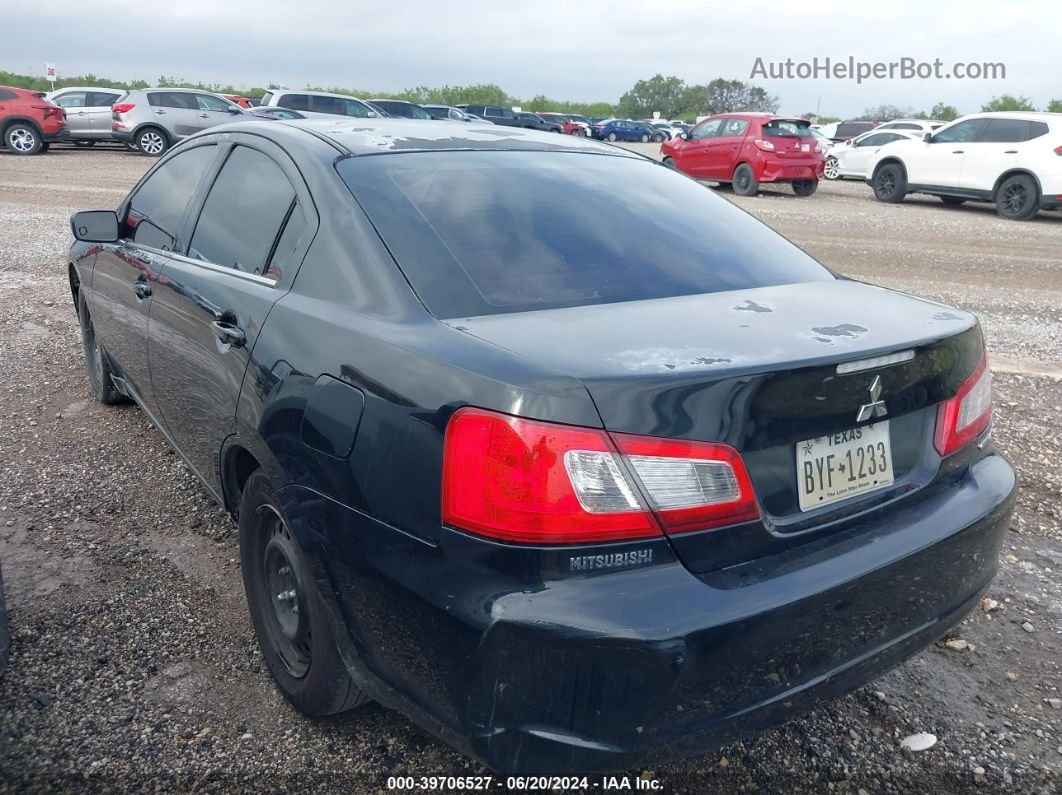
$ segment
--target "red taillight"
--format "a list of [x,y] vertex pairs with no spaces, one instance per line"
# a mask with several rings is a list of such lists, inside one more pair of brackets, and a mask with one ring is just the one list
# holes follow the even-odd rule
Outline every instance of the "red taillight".
[[1062,146],[1058,146],[1054,151],[1056,155],[1062,156]]
[[774,151],[776,147],[773,142],[763,139],[755,139],[754,143],[757,147],[763,151]]
[[939,405],[934,443],[939,454],[944,458],[959,450],[980,436],[990,424],[992,411],[991,394],[991,373],[987,366],[986,358],[983,354],[980,362],[971,374],[960,386],[955,396]]
[[126,113],[131,111],[135,107],[135,103],[117,103],[112,106],[112,112],[119,113]]
[[[605,431],[529,420],[477,409],[461,409],[452,418],[446,432],[443,465],[442,512],[445,524],[501,540],[525,543],[580,543],[656,537],[662,533],[657,518],[672,532],[704,529],[754,519],[759,515],[748,474],[737,452],[727,446],[625,435],[609,436]],[[648,506],[630,471],[634,472],[653,505]]]
[[653,504],[656,515],[668,532],[676,533],[708,529],[755,520],[760,515],[750,477],[738,451],[728,445],[617,434],[613,434],[613,438],[640,481]]

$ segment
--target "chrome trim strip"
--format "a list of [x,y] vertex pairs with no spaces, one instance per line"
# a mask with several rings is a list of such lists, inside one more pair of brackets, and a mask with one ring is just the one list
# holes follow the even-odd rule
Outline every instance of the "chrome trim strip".
[[891,366],[912,360],[915,355],[915,350],[907,350],[896,353],[838,364],[836,370],[838,375],[852,374],[882,367]]

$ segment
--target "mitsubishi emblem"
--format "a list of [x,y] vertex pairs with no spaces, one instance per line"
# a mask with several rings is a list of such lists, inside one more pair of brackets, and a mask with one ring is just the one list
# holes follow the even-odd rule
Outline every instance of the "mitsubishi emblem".
[[861,406],[857,415],[857,422],[863,422],[875,418],[883,417],[887,415],[887,409],[884,401],[880,399],[882,390],[880,376],[876,374],[869,388],[870,398],[870,402]]

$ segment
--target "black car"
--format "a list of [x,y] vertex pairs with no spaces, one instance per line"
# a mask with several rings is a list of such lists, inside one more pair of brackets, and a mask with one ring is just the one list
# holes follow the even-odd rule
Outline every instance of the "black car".
[[547,132],[563,133],[563,125],[557,122],[548,120],[535,113],[525,112],[514,112],[514,115],[517,120],[527,122],[526,128]]
[[426,120],[430,120],[434,118],[428,110],[414,103],[402,100],[386,99],[374,99],[370,101],[374,107],[382,109],[389,116],[399,118],[406,118]]
[[525,118],[520,118],[518,114],[511,109],[498,106],[465,104],[455,106],[467,113],[484,118],[496,125],[528,129],[538,129],[535,121]]
[[287,699],[308,716],[339,712],[371,699],[403,712],[438,737],[499,771],[568,773],[625,769],[705,751],[861,685],[928,645],[958,623],[994,577],[1015,494],[1015,473],[991,442],[991,384],[978,320],[966,312],[839,277],[730,202],[653,160],[582,138],[425,121],[412,139],[406,120],[237,124],[201,133],[168,152],[115,210],[76,213],[69,271],[92,391],[105,404],[133,398],[239,525],[241,563],[250,611],[265,661]]

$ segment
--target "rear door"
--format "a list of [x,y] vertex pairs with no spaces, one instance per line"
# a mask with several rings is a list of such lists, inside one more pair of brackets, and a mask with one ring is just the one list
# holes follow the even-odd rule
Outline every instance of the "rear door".
[[186,224],[188,243],[168,261],[151,310],[149,356],[155,394],[168,431],[182,453],[209,486],[220,492],[219,454],[223,440],[233,432],[239,389],[258,335],[272,305],[290,288],[296,269],[316,227],[316,216],[309,194],[293,162],[279,147],[252,136],[237,134],[222,146],[220,157],[223,163],[208,190],[202,190]]
[[172,251],[176,248],[179,232],[189,203],[203,175],[210,169],[217,152],[215,145],[201,145],[177,152],[161,161],[137,187],[121,211],[120,241],[115,244],[100,244],[95,260],[89,296],[89,306],[98,339],[148,413],[157,418],[149,377],[147,333],[149,310],[154,294],[166,283],[162,273]]
[[976,141],[967,145],[959,181],[960,187],[974,191],[992,191],[1001,175],[1024,161],[1023,155],[1029,146],[1028,141],[1047,135],[1050,131],[1047,123],[1016,118],[990,118]]
[[148,100],[156,121],[175,137],[182,138],[189,136],[200,130],[199,108],[193,92],[160,91],[148,92]]

